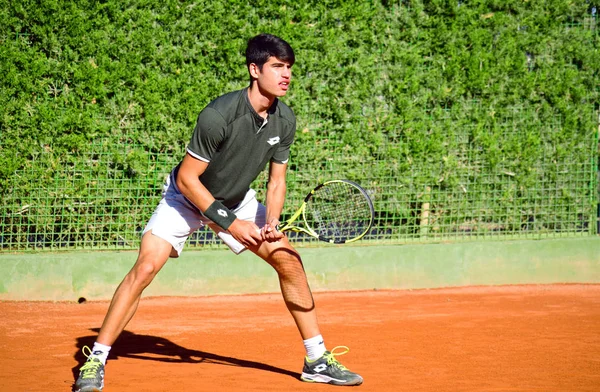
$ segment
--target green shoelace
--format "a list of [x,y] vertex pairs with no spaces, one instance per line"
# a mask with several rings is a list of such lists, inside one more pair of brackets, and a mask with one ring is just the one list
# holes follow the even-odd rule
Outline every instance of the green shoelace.
[[[84,379],[95,378],[99,369],[102,364],[100,360],[92,356],[91,350],[88,346],[84,346],[82,350],[83,353],[88,359],[84,365],[80,368],[81,376]],[[85,352],[87,348],[88,353]]]

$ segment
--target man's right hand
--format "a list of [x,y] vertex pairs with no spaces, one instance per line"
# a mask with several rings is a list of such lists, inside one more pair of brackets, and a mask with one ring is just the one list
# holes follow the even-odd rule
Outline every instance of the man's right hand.
[[255,223],[238,219],[236,219],[230,226],[228,229],[229,233],[239,242],[246,247],[259,245],[262,241],[261,231]]

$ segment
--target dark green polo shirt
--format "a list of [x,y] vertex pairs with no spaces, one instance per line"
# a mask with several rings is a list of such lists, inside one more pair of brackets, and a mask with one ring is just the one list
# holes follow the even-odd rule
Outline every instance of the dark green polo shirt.
[[294,113],[288,106],[276,99],[269,110],[266,122],[252,107],[249,101],[247,88],[221,96],[210,103],[199,114],[192,138],[187,148],[187,152],[196,158],[209,163],[207,170],[200,176],[200,180],[217,200],[221,201],[226,207],[232,207],[242,201],[251,184],[270,161],[282,164],[287,162],[296,129],[296,122]]

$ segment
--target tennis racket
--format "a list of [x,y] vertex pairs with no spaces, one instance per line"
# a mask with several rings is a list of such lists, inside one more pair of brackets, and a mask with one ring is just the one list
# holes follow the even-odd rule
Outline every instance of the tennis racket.
[[[278,226],[278,231],[302,232],[327,243],[341,244],[356,241],[363,237],[370,229],[374,220],[374,210],[372,202],[366,191],[360,185],[348,180],[331,180],[317,186],[307,194],[301,206],[290,219]],[[302,225],[296,225],[296,221]]]

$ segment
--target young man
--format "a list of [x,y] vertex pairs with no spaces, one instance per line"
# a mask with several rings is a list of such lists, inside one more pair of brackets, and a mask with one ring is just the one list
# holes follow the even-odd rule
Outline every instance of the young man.
[[[116,290],[93,348],[83,347],[88,359],[82,367],[74,388],[75,392],[101,391],[104,384],[104,368],[111,346],[135,313],[142,293],[170,257],[178,257],[188,236],[201,227],[208,224],[236,255],[248,249],[269,263],[277,272],[284,301],[298,328],[307,350],[301,380],[309,382],[318,382],[339,385],[360,385],[363,377],[348,370],[335,359],[335,349],[327,352],[320,332],[314,303],[300,257],[284,235],[277,230],[286,192],[286,171],[290,148],[294,138],[296,126],[295,116],[290,108],[277,99],[287,94],[295,58],[293,50],[287,42],[273,35],[261,34],[247,41],[246,61],[251,80],[249,88],[223,95],[210,103],[199,114],[196,126],[185,156],[166,181],[163,191],[163,197],[145,228],[137,261]],[[268,163],[269,171],[265,206],[258,202],[250,185]]]

